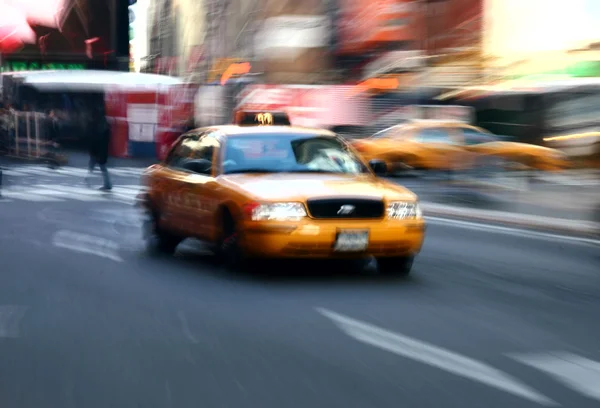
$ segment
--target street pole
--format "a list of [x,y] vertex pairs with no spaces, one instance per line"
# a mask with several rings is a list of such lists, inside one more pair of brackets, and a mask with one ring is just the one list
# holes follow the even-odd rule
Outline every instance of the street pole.
[[[0,52],[0,93],[1,99],[0,97],[0,102],[4,103],[4,99],[3,78],[3,63],[2,52]],[[0,198],[2,198],[2,194],[3,176],[1,162],[0,164]],[[7,135],[9,140],[10,140],[10,129],[9,131],[9,135]]]
[[4,98],[3,79],[3,54],[4,53],[0,52],[0,94],[2,101],[3,102],[4,102]]

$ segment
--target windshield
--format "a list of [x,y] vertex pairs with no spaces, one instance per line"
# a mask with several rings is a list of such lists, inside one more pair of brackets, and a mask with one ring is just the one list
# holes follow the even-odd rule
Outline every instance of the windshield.
[[223,174],[242,173],[268,173],[301,172],[358,174],[369,172],[362,163],[347,147],[343,142],[336,138],[302,134],[268,134],[266,135],[254,135],[232,136],[227,139],[225,146],[223,169]]
[[400,135],[401,133],[401,125],[397,125],[397,126],[390,127],[380,131],[369,137],[372,139],[379,139],[395,137]]

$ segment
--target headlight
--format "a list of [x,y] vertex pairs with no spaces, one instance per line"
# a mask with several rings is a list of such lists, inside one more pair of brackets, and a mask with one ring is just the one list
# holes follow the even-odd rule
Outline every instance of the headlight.
[[252,204],[247,207],[247,212],[252,221],[295,221],[299,220],[307,215],[304,205],[302,203],[292,202],[286,203],[272,203],[266,204],[258,203]]
[[417,219],[422,217],[422,212],[418,203],[419,202],[401,202],[392,202],[388,203],[387,210],[387,214],[388,218],[395,219]]

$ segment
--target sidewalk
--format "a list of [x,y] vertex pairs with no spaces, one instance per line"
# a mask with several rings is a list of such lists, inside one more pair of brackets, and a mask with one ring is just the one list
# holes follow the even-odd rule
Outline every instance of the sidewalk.
[[[109,157],[108,162],[109,168],[126,167],[135,167],[144,168],[156,163],[158,163],[158,159],[146,158],[119,158]],[[68,162],[65,166],[71,167],[86,168],[88,165],[89,157],[87,153],[83,151],[73,150],[68,150],[64,149],[59,152],[65,155],[68,157]],[[0,162],[7,164],[18,163],[43,163],[42,159],[33,160],[11,157],[0,157]]]
[[[159,162],[159,160],[155,158],[119,158],[109,157],[108,162],[109,168],[114,167],[137,167],[144,168]],[[67,151],[66,153],[69,158],[68,166],[87,168],[89,159],[88,153],[76,151]]]
[[468,220],[479,222],[499,224],[588,238],[600,238],[600,187],[595,185],[573,185],[537,181],[527,185],[516,184],[511,187],[496,188],[480,185],[454,185],[442,182],[415,182],[407,186],[420,196],[425,216]]
[[422,207],[426,217],[434,217],[455,219],[490,224],[495,224],[533,230],[543,232],[547,232],[597,240],[600,239],[600,222],[573,220],[504,211],[478,209],[423,202]]

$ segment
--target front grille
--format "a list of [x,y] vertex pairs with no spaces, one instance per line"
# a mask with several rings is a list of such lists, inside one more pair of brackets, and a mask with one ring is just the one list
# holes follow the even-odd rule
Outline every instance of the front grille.
[[[385,211],[384,201],[376,199],[362,199],[350,198],[348,199],[315,199],[307,200],[307,205],[309,213],[313,218],[322,219],[370,219],[383,218]],[[352,211],[342,211],[342,208],[349,210],[347,206],[353,206]]]

